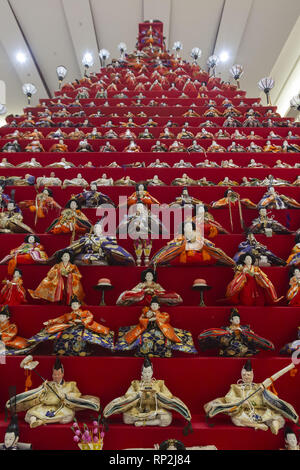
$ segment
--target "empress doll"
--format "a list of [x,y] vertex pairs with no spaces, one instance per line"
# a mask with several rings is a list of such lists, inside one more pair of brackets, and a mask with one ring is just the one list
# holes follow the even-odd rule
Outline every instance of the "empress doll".
[[107,349],[112,349],[114,333],[107,327],[95,321],[92,313],[88,310],[83,309],[81,303],[76,296],[72,296],[70,306],[72,311],[44,322],[44,328],[28,340],[29,345],[36,345],[45,341],[54,340],[53,354],[73,356],[85,356],[90,354],[90,345],[97,345]]
[[81,210],[81,206],[79,202],[75,198],[71,198],[68,202],[58,218],[53,221],[46,231],[55,234],[70,234],[75,235],[75,233],[80,234],[86,233],[93,227],[85,215]]
[[0,233],[33,233],[33,231],[30,227],[23,223],[23,217],[19,207],[17,207],[13,201],[7,203],[2,202],[1,206],[2,211],[0,213]]
[[13,306],[22,304],[27,302],[26,297],[26,292],[23,286],[22,272],[19,268],[15,268],[11,280],[5,279],[1,282],[4,284],[0,292],[0,304],[5,305]]
[[149,307],[144,307],[140,316],[138,325],[131,327],[120,327],[118,340],[115,346],[115,350],[121,351],[132,350],[136,350],[136,356],[163,357],[172,357],[172,350],[176,350],[191,353],[197,353],[194,347],[192,336],[190,332],[172,327],[170,323],[170,317],[168,313],[160,311],[160,303],[157,297],[152,297]]
[[166,291],[157,281],[157,274],[154,270],[149,268],[141,273],[141,282],[134,287],[130,290],[127,290],[121,293],[116,303],[118,305],[128,306],[131,305],[149,305],[151,300],[154,296],[158,299],[160,304],[173,305],[177,305],[183,302],[181,296],[175,292],[170,291]]
[[253,254],[245,253],[239,257],[236,267],[233,280],[227,285],[226,296],[229,302],[234,305],[256,306],[271,305],[280,301],[282,299],[277,297],[276,291],[272,283],[264,272],[257,266],[255,266],[256,259]]
[[275,348],[272,342],[264,338],[260,337],[251,330],[249,325],[241,325],[240,320],[240,315],[237,309],[233,308],[231,311],[229,318],[229,325],[218,328],[213,328],[205,330],[198,336],[198,340],[201,350],[214,349],[219,349],[219,355],[225,357],[240,357],[251,356],[258,353],[260,349],[270,351],[276,349]]
[[149,207],[153,204],[160,204],[158,200],[153,197],[147,190],[147,186],[146,183],[137,183],[136,186],[136,191],[128,197],[127,202],[128,208],[132,205],[137,204],[137,200],[140,200],[145,206]]
[[76,295],[81,302],[85,296],[81,282],[82,276],[76,265],[73,264],[72,252],[65,250],[58,253],[56,264],[49,270],[45,278],[41,282],[35,290],[29,290],[30,295],[35,299],[43,299],[52,302],[61,302],[69,304],[72,296]]
[[187,220],[183,222],[183,234],[178,236],[158,251],[152,258],[149,265],[183,265],[187,264],[204,265],[209,265],[216,264],[217,262],[234,267],[235,263],[222,249],[218,248],[211,242],[201,237],[200,230],[196,228],[196,223],[193,221]]
[[0,264],[6,264],[8,261],[8,273],[12,274],[18,263],[19,264],[28,264],[43,263],[47,262],[48,258],[47,254],[44,249],[40,242],[40,238],[35,235],[29,235],[25,237],[25,238],[23,243],[18,247],[11,250],[9,254],[4,257],[0,262]]

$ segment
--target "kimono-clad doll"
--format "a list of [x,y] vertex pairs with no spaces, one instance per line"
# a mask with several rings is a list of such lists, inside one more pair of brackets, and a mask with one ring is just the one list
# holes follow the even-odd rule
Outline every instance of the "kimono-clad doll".
[[295,243],[294,247],[293,247],[290,255],[287,260],[287,264],[291,266],[296,266],[300,265],[300,233],[298,232],[297,231],[295,238]]
[[72,296],[70,305],[71,307],[71,312],[62,315],[44,322],[44,328],[28,340],[29,344],[36,345],[49,340],[54,340],[53,354],[72,356],[86,356],[91,354],[90,345],[97,345],[107,349],[113,349],[113,341],[114,333],[107,327],[100,324],[95,321],[92,313],[88,310],[83,309],[81,303],[76,296]]
[[269,209],[285,209],[289,208],[294,209],[300,209],[300,204],[294,199],[288,196],[276,192],[274,187],[270,186],[268,190],[259,202],[257,206],[258,209],[264,208]]
[[149,263],[149,259],[152,247],[151,234],[156,236],[162,233],[166,233],[166,229],[162,224],[157,216],[151,213],[147,206],[138,199],[136,205],[130,206],[128,215],[125,215],[121,221],[117,229],[117,234],[128,234],[132,238],[136,257],[136,262],[137,266],[141,266],[142,262],[142,258],[144,255],[144,263],[146,267]]
[[8,274],[12,274],[18,263],[19,264],[25,264],[46,263],[48,259],[48,256],[40,242],[40,238],[35,235],[29,235],[25,237],[25,238],[23,243],[18,247],[11,250],[9,254],[4,257],[0,262],[0,264],[6,264],[8,261]]
[[251,253],[245,253],[240,256],[237,263],[233,280],[227,285],[226,296],[230,304],[236,305],[255,306],[271,305],[280,301],[282,299],[277,297],[275,288],[265,273],[257,266],[255,266],[256,258]]
[[65,189],[66,187],[73,186],[81,186],[84,188],[88,187],[88,182],[82,177],[81,173],[78,173],[76,177],[71,179],[65,179],[63,182],[62,188]]
[[[93,226],[93,232],[89,232],[70,244],[67,248],[72,254],[74,258],[74,264],[79,265],[134,265],[135,263],[133,256],[121,246],[117,242],[115,237],[104,235],[102,221],[100,220]],[[57,256],[65,250],[58,250],[54,256]]]
[[85,296],[81,282],[82,276],[76,265],[73,264],[73,255],[71,251],[66,249],[59,252],[57,258],[57,262],[48,272],[45,278],[41,282],[35,290],[29,290],[29,292],[34,299],[43,299],[52,302],[61,302],[66,304],[70,304],[71,296],[76,295],[80,301],[83,301],[84,296]]
[[[38,387],[16,395],[16,412],[22,411],[26,411],[25,420],[30,426],[30,428],[35,428],[42,425],[54,423],[59,423],[63,424],[70,423],[74,420],[75,412],[79,410],[90,410],[98,412],[100,408],[100,402],[99,398],[91,395],[85,396],[80,392],[75,381],[64,381],[64,369],[62,364],[57,356],[52,371],[52,381],[46,380]],[[32,356],[26,356],[21,365],[25,369],[30,369],[30,363],[33,363],[32,368],[39,363],[33,360]],[[11,408],[10,400],[6,404],[7,409]]]
[[0,444],[0,450],[4,451],[25,450],[32,450],[32,444],[28,443],[19,442],[20,432],[18,422],[18,417],[16,413],[13,413],[9,424],[5,432],[4,438],[4,442]]
[[215,445],[198,446],[186,447],[183,442],[180,441],[176,439],[169,439],[164,441],[159,444],[154,444],[154,447],[150,448],[129,448],[124,450],[151,450],[172,451],[199,450],[203,451],[208,450],[218,450]]
[[211,242],[201,237],[201,232],[194,221],[187,220],[182,223],[182,234],[169,242],[154,255],[150,261],[150,265],[202,265],[212,265],[217,263],[234,266],[235,262],[222,250],[218,248]]
[[219,355],[225,357],[242,357],[255,355],[261,350],[273,351],[275,348],[272,342],[255,334],[251,329],[249,325],[241,325],[240,320],[240,315],[237,309],[233,308],[231,311],[229,318],[230,325],[219,328],[213,328],[205,330],[197,336],[200,348],[204,351],[208,349],[219,349]]
[[239,259],[242,254],[251,254],[256,258],[255,266],[285,266],[286,264],[285,260],[281,259],[272,252],[264,245],[257,241],[254,235],[250,233],[247,237],[246,241],[241,242],[238,247],[238,252],[234,255],[233,260],[237,263]]
[[84,189],[82,193],[80,193],[75,196],[77,201],[81,204],[81,207],[86,208],[96,208],[102,205],[103,204],[109,204],[114,207],[115,207],[115,205],[111,199],[110,198],[110,197],[98,191],[98,189],[97,185],[93,181],[90,186],[90,190]]
[[157,281],[157,274],[154,270],[149,268],[141,273],[141,282],[131,289],[132,290],[127,290],[121,293],[116,303],[118,305],[126,306],[133,305],[149,305],[151,298],[155,296],[158,300],[160,304],[173,305],[171,306],[177,305],[183,302],[181,296],[175,292],[170,291],[166,291]]
[[291,267],[290,273],[289,288],[286,297],[288,301],[288,305],[291,306],[300,306],[300,267],[296,265],[295,265]]
[[34,346],[28,343],[27,339],[18,336],[18,328],[16,324],[10,321],[11,314],[7,305],[2,305],[0,312],[0,335],[1,341],[5,347],[4,354],[7,355],[12,355],[25,354],[31,350]]
[[[294,408],[289,404],[270,391],[266,386],[270,387],[272,383],[272,379],[267,379],[262,383],[253,383],[254,374],[249,358],[241,370],[241,379],[235,384],[231,385],[229,392],[224,397],[216,399],[204,405],[204,409],[208,417],[212,418],[220,413],[224,413],[230,416],[232,423],[237,426],[248,427],[265,431],[270,430],[275,436],[285,423],[285,418],[297,423],[299,418]],[[278,378],[287,371],[283,369],[276,374]],[[247,398],[251,395],[251,400]]]
[[[6,153],[12,153],[21,152],[22,150],[20,145],[17,140],[13,140],[15,141],[10,141],[8,142],[1,148],[1,152]],[[7,139],[7,136],[6,137]]]
[[1,208],[5,210],[0,211],[0,233],[34,233],[30,227],[23,223],[23,218],[21,210],[16,205],[13,201],[6,203],[2,201]]
[[53,221],[46,231],[55,234],[72,234],[72,238],[74,238],[75,234],[83,234],[87,232],[91,229],[92,225],[91,224],[85,215],[81,210],[81,206],[79,202],[74,197],[67,202],[64,209],[59,217]]
[[153,367],[150,360],[147,356],[143,363],[140,380],[133,380],[125,395],[117,398],[110,402],[105,408],[103,412],[104,418],[108,418],[114,414],[123,413],[123,422],[126,424],[133,424],[138,427],[147,426],[156,426],[165,427],[170,425],[172,421],[172,415],[171,411],[176,411],[187,420],[190,428],[191,414],[186,405],[178,398],[173,395],[166,386],[163,380],[155,380],[153,377]]
[[20,305],[27,302],[26,297],[26,292],[23,286],[22,271],[16,267],[13,272],[11,280],[5,279],[1,283],[5,285],[1,288],[0,295],[0,304],[5,305],[5,304],[11,306]]
[[267,236],[272,236],[273,233],[278,234],[291,234],[291,232],[284,226],[276,220],[274,220],[274,216],[269,217],[266,208],[259,209],[259,216],[251,222],[251,226],[247,229],[248,233],[259,234],[264,234]]
[[170,323],[170,317],[168,313],[160,311],[160,304],[158,298],[152,297],[149,307],[144,307],[140,316],[138,325],[125,327],[120,327],[119,332],[118,340],[115,346],[115,351],[128,351],[135,350],[135,356],[164,357],[172,357],[172,350],[182,351],[188,353],[197,353],[193,343],[192,335],[188,331],[172,327]]
[[300,449],[300,444],[298,443],[298,439],[296,433],[288,426],[286,426],[285,429],[284,434],[285,448],[279,450],[299,451]]
[[52,190],[46,186],[41,192],[37,194],[35,200],[25,200],[20,203],[20,207],[28,208],[31,212],[35,213],[35,223],[38,219],[45,218],[49,210],[55,210],[59,211],[63,208],[54,200]]
[[154,204],[160,205],[160,202],[156,199],[147,191],[147,187],[146,183],[137,183],[136,186],[136,191],[128,197],[127,202],[127,206],[129,207],[135,204],[137,204],[137,200],[139,200],[145,205],[150,208],[151,205]]

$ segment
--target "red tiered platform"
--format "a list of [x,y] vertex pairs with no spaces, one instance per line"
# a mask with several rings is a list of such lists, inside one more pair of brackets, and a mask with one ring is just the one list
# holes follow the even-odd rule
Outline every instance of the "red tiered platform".
[[[216,184],[227,176],[241,184],[243,176],[262,179],[271,174],[292,184],[298,175],[297,168],[273,168],[278,159],[293,166],[300,162],[299,153],[178,153],[152,153],[151,149],[169,120],[179,125],[170,129],[176,136],[184,126],[195,135],[202,129],[198,126],[208,119],[218,126],[205,128],[214,134],[224,125],[225,117],[203,117],[209,99],[215,100],[217,111],[224,113],[223,99],[227,97],[242,114],[237,120],[243,123],[249,110],[257,100],[248,98],[245,93],[209,77],[196,66],[180,62],[160,51],[163,67],[154,59],[163,41],[161,23],[153,23],[148,36],[149,23],[139,25],[139,50],[145,50],[145,45],[154,48],[149,58],[127,59],[119,68],[107,67],[94,77],[62,88],[52,100],[42,100],[38,107],[28,107],[23,116],[7,118],[7,126],[0,128],[0,148],[11,139],[6,136],[17,130],[24,132],[35,128],[43,134],[41,142],[46,152],[33,154],[23,151],[30,140],[20,138],[21,153],[2,153],[14,166],[35,157],[44,168],[1,168],[0,177],[23,176],[28,173],[36,178],[54,172],[61,180],[73,178],[79,173],[89,182],[98,178],[104,173],[115,180],[128,175],[135,181],[144,181],[158,174],[167,186],[149,188],[152,195],[162,203],[171,203],[183,188],[171,186],[171,181],[185,173],[195,180],[204,177]],[[214,352],[200,352],[195,356],[176,353],[172,359],[153,359],[155,379],[164,379],[168,388],[189,406],[192,414],[193,434],[182,437],[183,420],[174,415],[173,424],[167,428],[147,427],[142,429],[122,424],[121,415],[112,419],[103,445],[106,450],[148,447],[171,437],[183,440],[187,446],[214,444],[219,450],[234,449],[262,450],[283,448],[283,430],[276,436],[271,433],[233,426],[228,416],[221,416],[206,423],[203,405],[214,398],[223,396],[239,378],[245,359],[217,357]],[[191,331],[197,348],[197,335],[206,328],[227,325],[230,308],[224,300],[226,287],[234,275],[231,267],[158,267],[158,280],[165,288],[178,292],[184,300],[183,306],[168,308],[174,326]],[[117,331],[120,326],[136,324],[141,307],[121,307],[114,305],[120,293],[138,284],[143,267],[101,266],[80,267],[86,298],[86,308],[93,312],[95,320]],[[140,377],[142,359],[101,351],[99,355],[90,357],[67,357],[63,359],[66,380],[76,380],[81,393],[100,396],[102,406],[125,393],[131,381]],[[284,299],[278,306],[255,308],[239,306],[242,324],[250,324],[256,333],[275,343],[275,352],[262,352],[252,360],[256,383],[260,382],[290,363],[290,358],[279,356],[279,350],[286,343],[296,338],[300,308],[288,307]],[[49,149],[57,140],[47,138],[48,133],[60,128],[68,134],[88,119],[88,125],[79,129],[88,135],[94,126],[103,135],[108,129],[105,125],[110,119],[118,136],[125,130],[129,112],[134,114],[133,120],[137,127],[130,129],[137,135],[145,129],[144,125],[150,117],[157,123],[157,127],[149,128],[155,139],[134,139],[142,151],[134,154],[123,152],[129,141],[118,138],[109,141],[118,150],[113,153],[102,153],[98,150],[108,139],[90,140],[94,153],[75,153],[79,141],[67,139],[68,153],[50,153]],[[28,298],[28,304],[11,308],[12,317],[22,337],[30,337],[41,329],[43,322],[68,311],[68,307],[35,301]],[[69,425],[50,425],[32,429],[20,419],[21,441],[32,442],[34,450],[76,449]],[[18,394],[24,390],[24,376],[20,366],[21,357],[7,357],[5,365],[0,365],[0,409],[4,411],[9,386],[16,384]],[[281,136],[271,143],[282,146],[290,130],[299,137],[289,141],[300,146],[300,130],[285,118],[273,117],[273,127],[237,128],[248,136],[252,130],[263,138],[253,141],[262,147],[266,146],[270,130]],[[69,244],[70,236],[45,234],[45,230],[56,216],[51,212],[43,219],[38,221],[36,229],[49,256]],[[233,210],[233,234],[218,235],[213,241],[230,256],[235,255],[239,243],[245,239],[240,223],[238,211]],[[300,373],[292,377],[287,373],[275,384],[279,395],[300,411],[299,389]],[[287,259],[294,244],[294,235],[278,235],[268,238],[259,234],[256,238],[282,259]],[[158,75],[169,79],[169,88],[179,74],[191,79],[198,93],[181,97],[185,93],[182,83],[178,83],[178,91],[169,91],[165,83],[159,91],[149,90]],[[271,267],[263,269],[274,284],[279,296],[285,296],[288,286],[288,269],[284,267]],[[48,265],[23,265],[24,288],[35,288],[49,269]],[[226,188],[218,186],[204,187],[190,186],[188,194],[209,203],[222,197]],[[52,346],[44,344],[38,351],[38,372],[49,380],[54,359],[50,355]],[[300,227],[300,210],[273,211],[274,218],[294,231]],[[20,234],[1,234],[0,258],[22,243],[24,236]],[[92,288],[100,277],[109,278],[115,288],[105,294],[107,306],[99,307],[99,293]],[[81,192],[81,187],[52,187],[54,199],[63,207],[72,194]],[[205,296],[206,307],[199,307],[199,294],[191,289],[195,278],[204,278],[212,288]],[[135,188],[110,186],[99,188],[117,204],[119,196],[129,196]],[[41,127],[41,114],[48,108],[51,114],[62,109],[59,100],[70,115],[53,119],[53,127]],[[236,189],[242,197],[246,197],[257,203],[266,191],[266,187],[240,187]],[[196,163],[203,162],[206,158],[219,163],[230,158],[241,168],[195,168]],[[17,186],[5,190],[16,189],[16,202],[35,198],[36,191],[33,186]],[[157,158],[172,166],[181,159],[193,163],[194,168],[147,168]],[[140,107],[133,105],[138,94],[127,80],[128,69],[134,74],[135,83],[145,83]],[[231,232],[228,209],[210,210],[216,220]],[[70,169],[45,168],[62,157],[77,166]],[[79,99],[80,107],[71,107],[81,86],[88,87],[89,99]],[[278,191],[299,200],[298,186],[285,186]],[[243,209],[244,221],[247,227],[258,214],[255,210]],[[94,84],[100,79],[108,97],[97,99]],[[276,108],[260,105],[253,108],[260,113],[259,122],[265,122],[267,110]],[[251,158],[270,167],[262,169],[247,168]],[[24,209],[24,223],[34,227],[34,215]],[[83,209],[92,224],[97,220],[96,209]],[[153,241],[152,255],[168,241],[160,239]],[[123,246],[134,255],[132,239],[120,241]],[[207,83],[206,97],[198,96],[202,81]],[[3,412],[0,417],[0,436],[4,433],[6,425]],[[227,148],[233,139],[216,139],[217,143]],[[213,143],[210,139],[196,141],[206,149]],[[7,266],[0,265],[0,279],[6,278]],[[83,422],[91,417],[88,413],[78,413],[78,419]],[[183,117],[191,108],[201,117]],[[135,169],[125,166],[137,162],[144,162],[144,166]],[[251,141],[246,138],[237,142],[247,148]],[[60,126],[67,118],[73,123],[72,127]],[[181,139],[187,149],[194,139]],[[33,127],[25,127],[29,111]],[[122,168],[106,168],[114,160]],[[80,110],[86,112],[84,117],[71,116]],[[33,387],[40,385],[39,379],[33,375]],[[88,117],[100,110],[103,117]],[[84,168],[89,160],[96,168]],[[146,78],[139,81],[141,68]],[[169,147],[174,140],[162,140]],[[115,98],[122,91],[127,97]],[[236,128],[225,128],[232,135]],[[157,101],[155,106],[148,105],[152,100]],[[137,117],[142,111],[147,117]],[[93,100],[95,107],[87,107]],[[117,90],[111,88],[113,82]]]

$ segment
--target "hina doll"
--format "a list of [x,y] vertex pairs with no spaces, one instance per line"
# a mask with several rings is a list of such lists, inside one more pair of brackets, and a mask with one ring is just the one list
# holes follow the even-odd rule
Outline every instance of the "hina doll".
[[112,206],[115,207],[115,205],[111,199],[106,195],[98,191],[97,185],[93,182],[92,182],[90,186],[90,190],[84,189],[82,193],[77,194],[75,197],[77,201],[81,204],[81,207],[86,208],[97,208],[103,204],[107,204]]
[[273,233],[278,234],[290,234],[291,232],[284,226],[276,220],[274,220],[274,216],[269,217],[266,208],[259,209],[259,216],[251,222],[251,226],[247,229],[248,233],[259,234],[264,234],[267,236],[272,236]]
[[48,259],[48,256],[40,242],[40,238],[35,235],[29,235],[25,237],[24,241],[21,245],[16,248],[12,249],[9,254],[4,257],[0,262],[0,264],[6,264],[8,261],[8,274],[12,274],[18,264],[25,264],[46,263]]
[[142,201],[138,199],[136,205],[130,207],[129,214],[124,216],[117,229],[117,233],[124,236],[124,235],[128,234],[133,241],[136,258],[136,262],[137,266],[141,266],[142,262],[142,258],[144,255],[144,263],[146,267],[149,263],[149,259],[152,248],[152,244],[151,235],[157,236],[162,233],[166,233],[166,230],[156,215],[151,213],[147,206]]
[[208,450],[217,450],[217,448],[213,445],[199,446],[185,447],[185,445],[180,441],[176,439],[169,439],[164,441],[160,444],[155,444],[154,447],[155,450],[167,451],[171,451],[194,450],[199,450],[203,451]]
[[87,232],[91,229],[92,225],[91,224],[85,215],[81,210],[81,206],[79,202],[75,198],[71,198],[66,205],[59,218],[55,219],[47,229],[46,231],[55,234],[72,234],[72,238],[77,234],[82,234]]
[[0,305],[6,305],[11,306],[20,305],[27,302],[26,297],[26,292],[23,286],[22,272],[19,268],[15,268],[14,272],[13,272],[11,280],[5,279],[2,282],[3,286],[0,292]]
[[166,145],[161,143],[158,139],[155,144],[152,146],[151,147],[150,151],[153,152],[167,152],[167,150],[168,150]]
[[160,304],[164,304],[174,306],[179,304],[183,302],[181,296],[175,292],[171,291],[166,291],[157,281],[157,274],[154,270],[149,268],[141,273],[141,282],[134,287],[130,290],[127,290],[121,293],[115,304],[124,306],[135,305],[149,305],[153,297],[157,298]]
[[15,168],[15,165],[14,165],[9,162],[8,162],[7,158],[2,158],[0,164],[0,168]]
[[127,206],[129,207],[133,205],[137,204],[137,200],[139,200],[145,205],[150,208],[152,204],[155,204],[160,205],[160,202],[150,194],[147,190],[147,185],[144,183],[137,183],[136,186],[136,191],[128,197],[127,202]]
[[170,425],[172,421],[172,414],[169,410],[177,411],[182,417],[188,421],[190,429],[191,413],[185,404],[178,398],[172,395],[166,386],[163,380],[155,380],[153,377],[153,367],[150,359],[146,357],[143,364],[141,374],[141,379],[132,381],[130,386],[124,396],[115,399],[106,406],[103,412],[104,419],[114,414],[123,413],[123,422],[126,424],[133,424],[138,427],[147,426],[160,426],[165,427]]
[[300,204],[294,199],[290,197],[276,192],[274,187],[270,186],[268,190],[264,195],[257,205],[258,209],[264,208],[269,209],[300,209]]
[[160,311],[160,304],[158,298],[153,296],[148,307],[144,307],[140,316],[138,325],[131,327],[120,327],[119,331],[118,340],[115,346],[115,351],[128,351],[135,350],[135,356],[162,357],[172,357],[172,350],[182,351],[188,353],[198,353],[194,347],[192,336],[190,332],[172,327],[170,323],[170,317],[168,313]]
[[187,148],[187,152],[204,153],[205,153],[205,149],[200,145],[196,143],[198,142],[195,140],[193,140],[192,145],[188,147]]
[[297,266],[293,266],[291,269],[290,273],[289,288],[286,296],[288,303],[289,306],[300,306],[300,268]]
[[[39,387],[24,392],[16,395],[16,412],[22,411],[26,411],[25,420],[30,426],[30,428],[35,428],[42,425],[54,423],[59,423],[63,424],[70,423],[74,420],[75,412],[79,410],[90,410],[98,412],[100,408],[100,403],[99,398],[90,395],[86,396],[82,395],[77,386],[76,382],[72,381],[68,382],[64,380],[64,368],[59,358],[57,357],[54,364],[52,374],[52,381],[45,380]],[[34,363],[32,356],[28,356],[21,362],[21,367],[29,369],[32,362],[35,367],[39,362]],[[10,410],[10,400],[6,404],[6,408]]]
[[18,422],[18,417],[16,413],[13,413],[11,417],[10,422],[5,432],[4,438],[4,442],[0,444],[0,450],[4,451],[25,450],[32,450],[32,445],[29,443],[25,443],[19,442],[20,432]]
[[20,145],[17,140],[13,140],[15,141],[10,142],[12,141],[7,142],[1,149],[1,152],[6,153],[12,153],[21,152],[22,150]]
[[37,194],[35,200],[26,200],[21,202],[20,205],[22,207],[27,207],[31,212],[35,213],[35,223],[38,219],[45,218],[49,210],[55,210],[59,211],[63,208],[54,200],[52,190],[46,186],[41,192]]
[[182,234],[169,242],[154,255],[150,261],[150,265],[199,265],[203,266],[208,265],[212,265],[217,263],[234,266],[235,262],[222,250],[218,248],[211,242],[202,237],[200,229],[194,221],[187,220],[182,223]]
[[[133,256],[129,252],[119,245],[118,245],[115,237],[103,235],[103,230],[102,221],[99,221],[94,225],[93,230],[74,241],[67,248],[74,258],[74,264],[79,265],[134,265],[135,263]],[[57,256],[65,250],[59,250],[53,256]]]
[[83,139],[85,140],[80,141],[76,150],[76,152],[94,152],[93,147],[88,143],[87,139]]
[[61,168],[66,169],[75,168],[76,166],[72,162],[66,161],[65,157],[62,157],[59,161],[52,163],[46,166],[46,168]]
[[258,266],[285,266],[286,264],[285,260],[281,259],[272,252],[264,245],[257,241],[255,237],[252,233],[248,233],[246,241],[241,242],[238,247],[238,251],[233,258],[236,263],[242,254],[252,254],[256,260],[255,265]]
[[82,177],[81,173],[78,173],[76,177],[72,179],[65,179],[63,182],[62,188],[65,189],[66,187],[73,186],[80,186],[84,187],[84,188],[88,186],[88,182]]
[[114,182],[112,178],[108,178],[106,173],[103,173],[101,177],[96,180],[92,181],[91,184],[94,184],[98,186],[111,186],[115,183]]
[[6,204],[2,202],[1,206],[3,210],[0,213],[0,233],[33,233],[33,231],[30,227],[23,223],[23,217],[19,207],[15,206],[14,200]]
[[50,147],[49,152],[53,153],[55,152],[60,153],[64,153],[68,152],[68,147],[61,138],[59,141],[59,142],[54,144]]
[[[285,418],[297,423],[299,418],[294,408],[288,403],[277,396],[268,389],[272,384],[272,382],[293,368],[293,364],[283,369],[261,383],[253,383],[254,374],[249,358],[241,370],[241,379],[235,384],[231,385],[229,392],[224,397],[216,399],[204,405],[204,409],[208,417],[212,418],[220,413],[224,413],[230,416],[232,423],[237,426],[248,427],[265,431],[269,429],[275,436],[285,423]],[[251,397],[251,402],[248,398]]]
[[186,162],[186,161],[182,159],[178,162],[174,163],[173,168],[192,168],[195,166],[190,162]]
[[166,186],[166,183],[159,179],[158,175],[154,175],[153,178],[151,178],[147,180],[146,181],[147,186]]
[[286,426],[284,433],[285,448],[279,450],[298,451],[300,450],[300,444],[298,443],[298,439],[296,433],[288,426]]
[[132,180],[129,175],[125,176],[124,176],[120,179],[115,181],[114,184],[116,186],[132,186],[136,185],[136,181]]
[[45,152],[45,150],[41,143],[37,140],[34,140],[27,144],[25,148],[25,152],[37,153],[38,152]]
[[0,312],[0,335],[1,341],[4,345],[5,349],[5,355],[12,355],[25,354],[34,347],[28,343],[27,339],[18,336],[18,329],[17,324],[10,322],[11,314],[7,305],[2,305]]
[[272,283],[264,272],[257,266],[255,266],[256,260],[253,254],[247,253],[243,253],[239,258],[236,266],[233,280],[227,285],[226,296],[229,302],[234,305],[257,306],[271,305],[280,301],[282,299],[277,297],[276,291]]
[[61,302],[66,304],[70,304],[70,301],[73,295],[77,296],[77,297],[81,302],[85,296],[81,282],[82,275],[77,267],[73,262],[73,253],[66,249],[57,253],[56,263],[48,272],[45,278],[43,279],[35,290],[29,290],[30,295],[35,299],[43,299],[49,302]]
[[291,266],[296,266],[300,265],[300,235],[297,231],[297,233],[295,237],[295,243],[294,247],[293,247],[290,255],[287,260],[287,264]]
[[83,309],[81,303],[76,296],[73,296],[70,303],[71,311],[60,316],[49,320],[43,323],[44,327],[40,332],[36,334],[27,341],[32,345],[37,345],[45,341],[54,340],[53,354],[59,355],[76,356],[86,356],[91,354],[90,345],[96,345],[108,349],[112,349],[114,333],[107,327],[100,324],[95,321],[92,313],[88,310]]
[[172,186],[186,186],[197,185],[197,181],[191,178],[185,173],[180,177],[178,177],[174,179],[171,183]]
[[41,177],[38,177],[36,181],[37,182],[37,186],[38,188],[42,186],[46,187],[51,186],[62,186],[62,180],[61,182],[60,178],[56,177],[54,172],[51,172],[49,177],[46,177],[45,175]]
[[273,351],[275,348],[272,342],[255,334],[251,329],[249,325],[241,325],[240,320],[240,315],[237,309],[234,307],[231,311],[229,318],[230,325],[219,328],[214,328],[206,330],[199,334],[198,340],[201,350],[205,351],[208,349],[219,349],[219,355],[223,357],[239,357],[252,356],[256,354],[261,350]]

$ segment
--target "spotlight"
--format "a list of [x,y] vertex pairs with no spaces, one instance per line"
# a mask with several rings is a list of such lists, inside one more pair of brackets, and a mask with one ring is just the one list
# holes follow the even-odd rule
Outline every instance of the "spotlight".
[[22,52],[18,52],[16,55],[16,60],[21,64],[25,63],[27,60],[27,59],[26,55]]
[[224,51],[220,53],[219,57],[221,61],[222,62],[224,63],[228,61],[229,59],[229,53],[226,51]]

